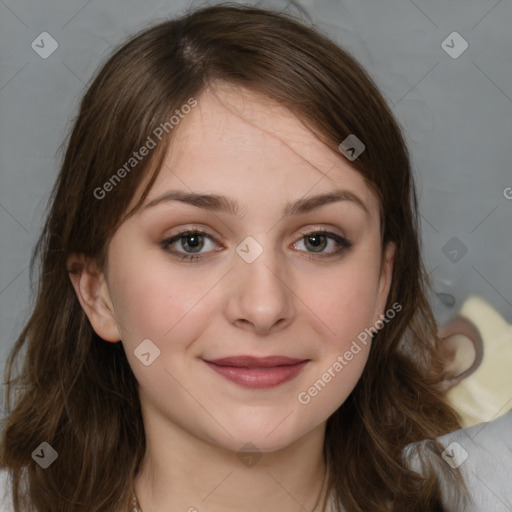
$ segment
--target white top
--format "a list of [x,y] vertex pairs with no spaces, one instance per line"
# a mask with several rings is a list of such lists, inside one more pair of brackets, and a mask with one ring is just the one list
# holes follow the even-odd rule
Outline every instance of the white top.
[[[444,503],[447,512],[512,512],[512,411],[491,422],[479,424],[466,429],[462,429],[443,436],[439,440],[446,449],[443,453],[443,458],[451,467],[458,467],[462,473],[469,491],[471,502],[464,508],[458,497],[446,486],[441,483]],[[6,471],[0,471],[0,512],[13,512]],[[335,512],[331,495],[326,512]],[[412,468],[416,469],[413,461]],[[324,500],[320,499],[319,504]]]
[[[438,439],[445,448],[442,454],[443,461],[452,468],[458,468],[462,475],[469,492],[469,502],[465,503],[445,481],[441,480],[441,489],[444,507],[449,512],[512,512],[512,411],[509,412],[493,421],[486,423],[482,423],[444,435]],[[417,457],[411,461],[411,469],[420,472]],[[420,442],[417,446],[422,447]]]
[[449,489],[442,489],[446,507],[449,512],[506,512],[512,512],[512,410],[491,422],[483,423],[442,436],[440,440],[446,449],[443,458],[455,466],[460,463],[460,469],[473,501],[463,508],[461,504]]

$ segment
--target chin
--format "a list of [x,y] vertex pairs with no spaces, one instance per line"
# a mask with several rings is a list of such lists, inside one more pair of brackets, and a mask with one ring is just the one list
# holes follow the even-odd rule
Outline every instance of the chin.
[[225,436],[221,444],[226,448],[237,453],[241,451],[251,451],[253,445],[256,451],[263,453],[271,453],[280,451],[290,446],[306,435],[314,426],[309,429],[303,424],[301,425],[292,424],[291,420],[292,414],[287,419],[285,414],[276,419],[272,418],[272,421],[255,421],[250,424],[244,423],[235,428],[236,423],[231,423],[229,430],[233,437]]

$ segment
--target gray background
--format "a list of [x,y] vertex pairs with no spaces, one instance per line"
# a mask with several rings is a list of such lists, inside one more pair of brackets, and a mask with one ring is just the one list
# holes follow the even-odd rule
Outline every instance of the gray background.
[[[487,299],[508,321],[512,323],[512,274],[510,261],[512,252],[512,138],[512,0],[301,0],[299,4],[308,12],[316,26],[351,52],[368,70],[391,105],[405,131],[412,156],[421,204],[423,245],[426,265],[434,280],[436,292],[451,294],[456,302],[449,308],[435,296],[431,298],[440,324],[452,316],[471,293]],[[58,169],[58,149],[67,134],[86,84],[110,50],[133,32],[205,2],[151,0],[147,1],[93,0],[50,1],[0,0],[0,268],[0,359],[2,374],[5,358],[29,314],[32,295],[29,285],[28,265],[31,252],[41,228],[44,209]],[[46,59],[40,57],[30,44],[46,31],[58,42],[58,49]],[[442,48],[442,42],[455,30],[470,46],[455,59]],[[284,0],[257,4],[286,8]],[[453,52],[461,48],[459,42],[447,38]]]

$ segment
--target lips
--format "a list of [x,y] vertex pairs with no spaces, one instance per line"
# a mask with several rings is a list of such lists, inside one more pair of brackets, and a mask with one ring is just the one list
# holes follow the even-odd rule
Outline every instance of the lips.
[[254,368],[267,368],[279,366],[285,366],[294,365],[306,360],[304,359],[299,359],[282,356],[276,356],[260,357],[248,356],[242,355],[244,356],[236,356],[210,360],[205,361],[218,365],[223,366]]
[[303,359],[292,358],[285,356],[278,356],[258,357],[243,355],[209,360],[203,360],[207,365],[217,373],[229,380],[244,387],[254,389],[266,389],[278,386],[292,379],[300,373],[309,360]]

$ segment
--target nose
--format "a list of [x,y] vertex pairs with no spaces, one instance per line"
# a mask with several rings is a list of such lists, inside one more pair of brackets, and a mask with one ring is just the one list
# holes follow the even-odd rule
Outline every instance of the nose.
[[231,323],[241,328],[253,331],[257,334],[266,334],[275,330],[280,330],[291,323],[295,314],[293,286],[290,274],[287,270],[284,261],[278,257],[272,249],[264,249],[261,255],[250,264],[236,254],[234,265],[229,277],[231,284],[227,308],[227,315]]

